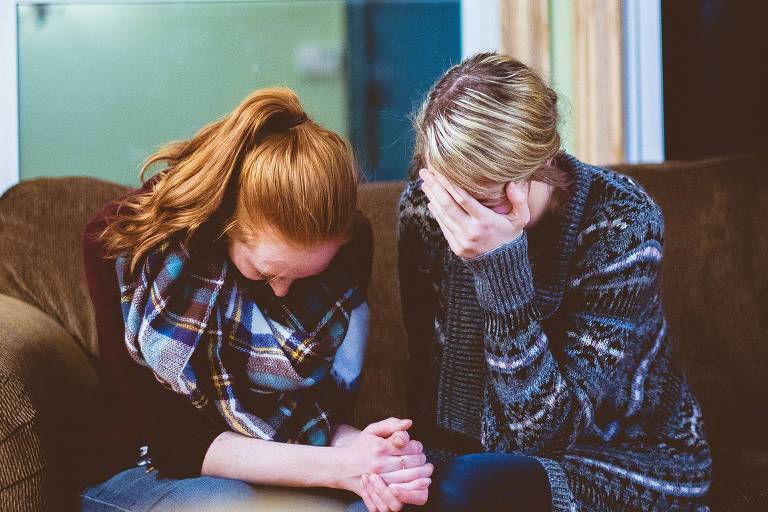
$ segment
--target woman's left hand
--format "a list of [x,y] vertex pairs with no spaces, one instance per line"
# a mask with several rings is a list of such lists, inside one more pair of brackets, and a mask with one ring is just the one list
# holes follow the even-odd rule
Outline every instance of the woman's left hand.
[[452,251],[462,258],[469,259],[482,255],[511,241],[519,236],[530,220],[530,213],[525,192],[517,184],[510,182],[503,188],[512,208],[508,213],[498,213],[484,206],[465,191],[449,182],[445,177],[428,169],[422,169],[419,174],[423,181],[422,189],[429,200],[428,208],[437,221]]

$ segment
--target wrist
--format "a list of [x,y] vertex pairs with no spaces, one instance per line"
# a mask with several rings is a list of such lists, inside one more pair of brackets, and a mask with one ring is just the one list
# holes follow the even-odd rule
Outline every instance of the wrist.
[[522,232],[518,237],[480,256],[463,260],[473,274],[479,303],[485,310],[493,313],[505,315],[525,307],[535,299],[535,293],[532,270],[528,257],[528,245],[526,233]]
[[329,448],[327,463],[328,471],[324,472],[327,479],[323,485],[325,487],[346,490],[355,492],[355,479],[351,470],[349,462],[352,455],[347,448],[339,446],[333,446]]
[[359,435],[361,431],[350,425],[344,424],[340,424],[335,426],[329,446],[334,447],[342,447],[347,446],[353,442],[357,435]]

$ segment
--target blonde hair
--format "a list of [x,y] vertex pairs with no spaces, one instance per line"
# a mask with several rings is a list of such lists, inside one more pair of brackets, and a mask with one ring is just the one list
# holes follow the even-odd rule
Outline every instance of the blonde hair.
[[538,180],[565,189],[569,181],[566,174],[554,166],[554,160],[560,149],[561,142],[557,127],[557,95],[534,71],[508,55],[493,53],[480,53],[449,69],[429,91],[414,120],[416,140],[412,173],[429,163],[451,181],[478,198],[491,200],[490,191],[494,186],[512,181]]
[[180,234],[188,241],[198,233],[214,239],[226,236],[245,241],[261,229],[271,229],[287,241],[304,246],[348,237],[355,218],[356,199],[359,177],[350,146],[333,132],[308,119],[295,93],[288,88],[268,88],[254,91],[228,115],[203,127],[192,139],[168,143],[145,160],[140,173],[142,180],[149,167],[158,162],[165,164],[150,189],[125,199],[100,236],[107,256],[130,253],[132,270],[150,249]]

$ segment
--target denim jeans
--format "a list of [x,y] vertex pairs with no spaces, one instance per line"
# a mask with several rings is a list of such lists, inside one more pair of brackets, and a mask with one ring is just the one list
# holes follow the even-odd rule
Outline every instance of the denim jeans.
[[[216,512],[290,510],[316,511],[325,508],[338,510],[348,505],[348,512],[365,512],[366,506],[352,494],[329,490],[280,488],[251,485],[242,481],[211,477],[200,477],[183,479],[159,478],[157,471],[145,472],[144,467],[136,467],[121,472],[105,482],[86,488],[81,495],[81,512],[188,512],[197,511]],[[524,510],[528,512],[542,512],[551,510],[551,500],[549,483],[542,465],[534,458],[511,454],[479,453],[457,457],[436,466],[429,492],[429,503],[424,507],[407,507],[406,510],[447,512]]]
[[105,482],[86,488],[81,494],[81,512],[191,512],[195,511],[216,512],[293,510],[310,512],[343,509],[358,498],[353,494],[329,489],[302,489],[255,486],[242,481],[207,476],[183,479],[159,478],[157,471],[146,472],[144,467],[134,467],[119,473]]
[[428,503],[426,509],[443,512],[471,511],[476,512],[496,511],[500,512],[507,511],[546,512],[551,511],[551,495],[548,477],[541,463],[535,458],[513,454],[501,453],[476,453],[453,458],[445,463],[436,465]]
[[[502,512],[508,511],[547,512],[551,510],[551,492],[547,475],[542,465],[534,458],[520,455],[501,453],[477,453],[453,458],[444,463],[436,463],[429,492],[428,504],[422,507],[409,506],[404,509],[410,512]],[[367,510],[361,501],[349,508],[347,512],[363,512]]]

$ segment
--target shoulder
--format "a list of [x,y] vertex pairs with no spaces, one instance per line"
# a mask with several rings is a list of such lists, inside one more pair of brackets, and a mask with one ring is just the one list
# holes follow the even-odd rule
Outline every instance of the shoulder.
[[592,239],[620,234],[622,232],[649,231],[648,235],[659,239],[663,236],[664,222],[662,210],[653,199],[637,181],[632,178],[608,169],[594,167],[592,182],[588,196],[578,240],[579,245],[587,243]]
[[664,234],[664,221],[661,209],[657,204],[636,180],[611,170],[597,167],[591,167],[592,179],[582,219],[576,240],[578,259],[587,260],[592,263],[605,263],[628,254],[643,251],[657,253],[660,260]]

